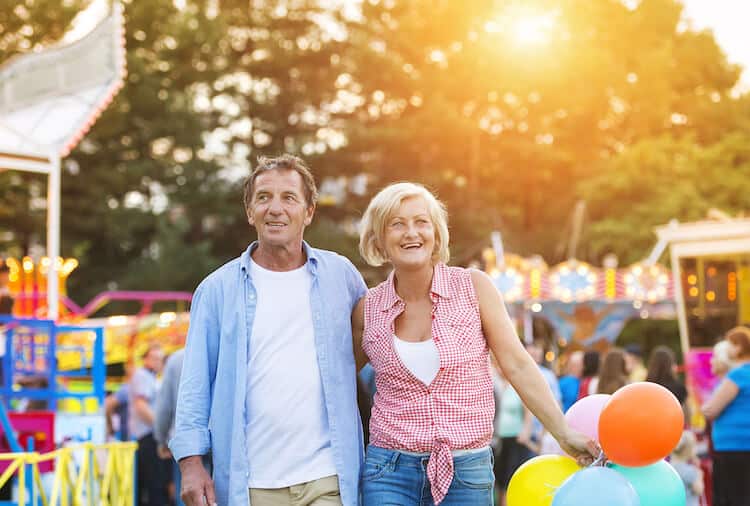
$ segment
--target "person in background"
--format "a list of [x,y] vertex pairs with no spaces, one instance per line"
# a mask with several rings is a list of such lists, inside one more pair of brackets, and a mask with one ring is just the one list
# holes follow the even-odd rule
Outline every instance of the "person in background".
[[703,474],[700,468],[696,464],[697,460],[696,449],[696,439],[694,434],[690,430],[684,431],[678,444],[671,454],[670,463],[677,472],[682,480],[686,490],[687,501],[684,506],[700,506],[700,498],[703,494],[704,490],[704,485]]
[[672,392],[684,408],[687,400],[687,391],[685,385],[677,378],[676,373],[677,366],[674,353],[671,349],[665,346],[658,346],[652,352],[649,359],[646,381],[660,384]]
[[596,386],[596,393],[605,394],[612,394],[620,388],[628,384],[628,375],[626,365],[625,353],[620,348],[612,348],[606,354],[602,364]]
[[750,501],[750,329],[741,325],[727,332],[726,338],[730,345],[730,357],[734,362],[734,366],[720,383],[711,397],[702,407],[703,414],[709,420],[713,421],[712,436],[714,451],[713,490],[713,506],[747,506]]
[[647,369],[644,364],[643,354],[641,346],[635,343],[630,343],[625,348],[626,371],[627,369],[629,377],[628,379],[630,383],[635,382],[644,381],[647,376]]
[[156,442],[153,435],[154,421],[154,411],[158,386],[157,378],[162,369],[164,361],[164,353],[162,347],[158,344],[150,344],[143,355],[143,365],[135,371],[129,383],[128,418],[130,435],[138,441],[137,457],[138,505],[143,506],[163,506],[168,504],[167,492],[168,472],[168,465],[158,456]]
[[107,436],[122,441],[127,441],[129,438],[128,425],[128,406],[129,392],[128,383],[124,383],[115,390],[107,394],[104,401]]
[[498,419],[495,428],[499,441],[500,452],[494,464],[493,470],[497,481],[496,484],[499,494],[501,506],[505,506],[507,489],[511,478],[520,465],[537,454],[540,448],[533,443],[531,438],[534,418],[531,412],[526,408],[518,394],[511,384],[506,384],[501,396]]
[[574,351],[569,355],[565,367],[567,373],[559,378],[559,386],[561,394],[562,404],[562,408],[565,413],[578,399],[579,390],[584,370],[584,351]]
[[[562,395],[557,377],[553,371],[545,365],[545,343],[540,338],[524,344],[527,351],[539,368],[543,376],[547,382],[559,407],[562,407]],[[554,446],[554,438],[546,431],[538,418],[533,417],[532,422],[532,430],[529,441],[523,441],[526,446],[530,448],[532,452],[531,457],[539,454],[542,448],[543,440],[546,434],[549,441],[545,446]]]
[[176,506],[183,506],[184,504],[179,496],[181,477],[178,464],[172,458],[168,443],[173,434],[179,384],[184,358],[184,348],[172,353],[166,360],[162,377],[162,383],[156,399],[154,426],[154,438],[157,444],[157,453],[160,458],[168,461],[172,468],[172,474],[174,489],[169,495],[175,498]]
[[599,352],[592,350],[584,352],[583,361],[583,370],[578,393],[578,400],[589,395],[596,393],[596,386],[598,382],[598,378],[601,360]]
[[10,291],[10,270],[4,259],[0,258],[0,315],[10,315],[12,312],[14,301]]
[[[10,292],[10,270],[4,259],[0,258],[0,316],[10,316],[12,312],[14,300]],[[4,381],[3,364],[6,351],[6,332],[5,325],[0,324],[0,382]]]
[[710,363],[711,371],[714,376],[719,379],[723,379],[733,366],[732,360],[730,356],[731,345],[728,340],[722,339],[715,344],[713,348]]

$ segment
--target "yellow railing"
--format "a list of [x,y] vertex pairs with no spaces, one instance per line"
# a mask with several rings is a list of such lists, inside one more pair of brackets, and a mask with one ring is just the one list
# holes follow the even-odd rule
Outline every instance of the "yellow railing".
[[[0,461],[10,461],[9,465],[0,476],[0,488],[16,473],[18,478],[17,506],[32,506],[40,503],[45,506],[134,506],[135,451],[138,443],[130,442],[116,442],[96,445],[91,443],[85,443],[60,449],[44,454],[33,452],[0,454]],[[43,486],[38,464],[49,461],[55,461],[54,479],[48,499],[47,494]],[[28,476],[31,472],[31,485],[27,488]]]

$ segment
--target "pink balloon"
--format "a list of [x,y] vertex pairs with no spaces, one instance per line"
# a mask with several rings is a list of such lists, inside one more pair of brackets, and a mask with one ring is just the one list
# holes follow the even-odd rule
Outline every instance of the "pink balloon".
[[597,441],[599,440],[598,432],[599,418],[604,407],[612,395],[604,394],[595,394],[583,398],[574,403],[566,412],[565,417],[569,425],[574,429],[588,436]]

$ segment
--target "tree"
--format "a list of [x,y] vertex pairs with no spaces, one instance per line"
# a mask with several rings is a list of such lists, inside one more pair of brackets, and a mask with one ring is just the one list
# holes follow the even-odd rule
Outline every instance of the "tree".
[[726,104],[740,71],[729,65],[710,34],[681,29],[681,4],[671,0],[643,0],[632,8],[617,0],[587,1],[582,0],[514,2],[413,2],[364,2],[362,21],[351,37],[349,87],[365,98],[358,110],[359,127],[349,129],[349,153],[359,161],[359,168],[373,174],[377,185],[405,177],[429,184],[448,202],[455,249],[464,262],[495,226],[503,231],[509,248],[523,254],[540,253],[554,261],[555,244],[566,238],[559,235],[579,194],[580,183],[607,169],[605,161],[639,141],[668,133],[676,136],[691,135],[694,142],[712,142],[717,133],[735,128]]
[[669,136],[642,141],[608,162],[602,174],[582,185],[582,195],[588,200],[592,222],[587,235],[593,257],[599,259],[608,253],[616,253],[623,263],[635,262],[646,257],[655,243],[653,227],[667,223],[671,220],[690,221],[704,219],[709,208],[717,208],[732,215],[746,212],[750,205],[750,135],[746,131],[727,134],[715,143],[704,146],[698,144],[688,137],[679,139]]

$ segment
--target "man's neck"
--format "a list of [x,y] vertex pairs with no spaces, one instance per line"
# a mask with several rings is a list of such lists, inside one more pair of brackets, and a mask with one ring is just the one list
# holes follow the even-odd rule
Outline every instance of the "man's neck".
[[251,256],[253,261],[260,266],[268,270],[275,271],[288,271],[296,269],[304,265],[307,259],[301,242],[294,245],[274,246],[259,241],[257,248],[251,252]]

